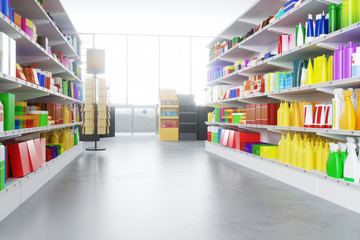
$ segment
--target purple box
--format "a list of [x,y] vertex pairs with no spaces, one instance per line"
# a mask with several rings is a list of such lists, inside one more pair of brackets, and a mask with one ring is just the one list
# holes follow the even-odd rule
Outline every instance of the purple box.
[[245,146],[245,152],[253,154],[251,153],[253,153],[252,149],[253,145],[269,145],[266,143],[246,143]]

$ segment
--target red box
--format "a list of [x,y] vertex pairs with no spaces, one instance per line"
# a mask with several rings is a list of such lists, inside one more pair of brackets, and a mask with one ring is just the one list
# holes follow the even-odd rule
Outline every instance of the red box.
[[[241,134],[236,135],[237,139],[235,140],[241,143],[255,143],[260,142],[260,133],[254,133],[238,132]],[[241,146],[240,147],[241,149]]]
[[227,146],[229,141],[229,137],[230,131],[228,130],[222,130],[221,133],[220,144],[224,146]]
[[28,153],[30,161],[30,168],[31,172],[37,170],[39,167],[40,169],[40,163],[39,158],[40,160],[41,156],[38,156],[38,153],[33,140],[31,140],[26,142],[27,146]]
[[261,104],[256,104],[255,107],[255,123],[257,124],[261,124]]
[[31,172],[30,165],[30,161],[26,142],[22,142],[22,143],[10,145],[8,146],[9,152],[9,156],[12,170],[12,174],[14,178],[20,178],[25,176]]
[[236,89],[237,97],[240,97],[240,88],[238,88]]
[[207,140],[210,142],[212,142],[212,134],[213,133],[209,132],[207,134]]
[[235,138],[235,132],[234,130],[230,130],[229,133],[229,140],[227,146],[231,148],[235,148],[236,144],[234,143],[236,143]]
[[241,143],[240,145],[240,149],[241,151],[245,151],[246,147],[246,143]]
[[256,105],[247,105],[246,108],[246,124],[255,124],[256,122]]
[[266,125],[277,125],[277,112],[280,106],[280,105],[275,103],[271,103],[269,104],[261,104],[261,124]]

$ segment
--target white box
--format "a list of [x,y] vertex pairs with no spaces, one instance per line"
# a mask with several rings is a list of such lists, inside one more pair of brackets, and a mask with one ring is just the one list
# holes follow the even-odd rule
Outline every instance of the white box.
[[0,32],[0,72],[9,75],[9,51],[10,53],[9,46],[9,37],[4,33]]
[[9,38],[9,51],[10,49],[9,56],[9,75],[13,77],[16,77],[16,45],[16,41],[10,37]]

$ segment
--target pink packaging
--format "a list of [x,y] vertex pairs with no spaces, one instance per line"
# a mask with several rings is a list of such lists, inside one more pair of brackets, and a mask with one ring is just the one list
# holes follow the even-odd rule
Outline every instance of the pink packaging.
[[289,39],[289,49],[292,49],[296,47],[296,35],[294,34],[292,34]]

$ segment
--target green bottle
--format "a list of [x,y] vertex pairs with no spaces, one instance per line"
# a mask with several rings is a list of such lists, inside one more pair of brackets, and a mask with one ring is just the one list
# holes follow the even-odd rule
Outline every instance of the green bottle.
[[337,29],[341,29],[343,27],[342,24],[342,4],[343,3],[339,4],[337,8],[338,10],[338,24]]
[[338,30],[338,9],[336,4],[330,4],[329,7],[329,33],[336,32],[334,31]]
[[331,177],[339,179],[343,178],[343,163],[342,163],[340,155],[338,151],[339,150],[339,146],[337,144],[331,143],[330,144],[330,153],[326,166],[327,175]]
[[348,155],[347,151],[347,147],[346,144],[342,143],[337,144],[339,145],[340,149],[340,156],[343,166],[344,166],[345,161]]

